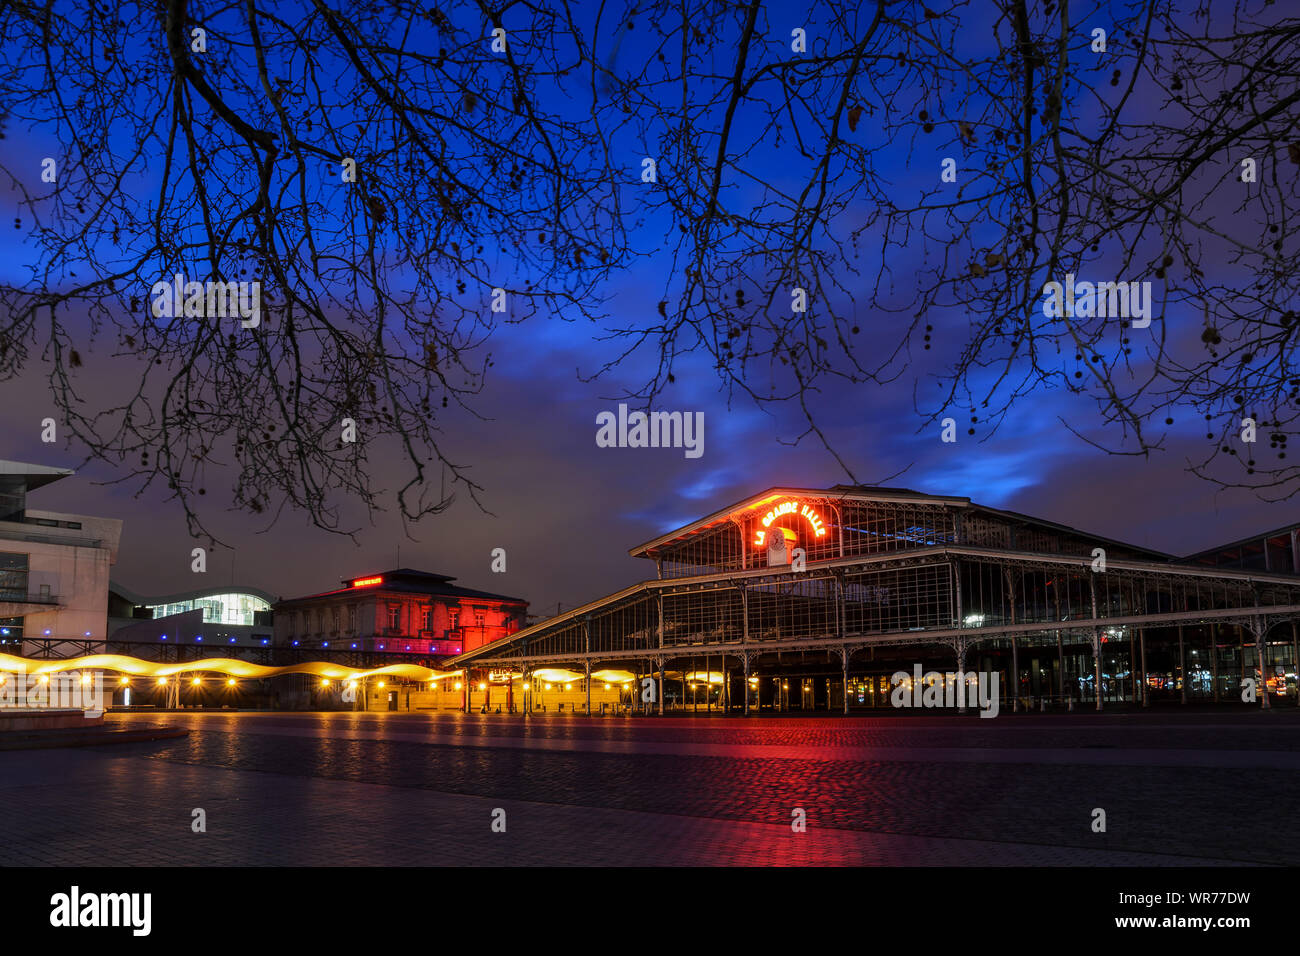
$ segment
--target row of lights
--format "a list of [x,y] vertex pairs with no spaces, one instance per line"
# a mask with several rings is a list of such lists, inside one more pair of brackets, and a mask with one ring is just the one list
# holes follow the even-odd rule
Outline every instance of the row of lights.
[[[123,676],[119,680],[119,686],[130,686],[131,678]],[[158,686],[166,686],[169,682],[168,677],[158,677],[156,682]],[[195,676],[190,682],[192,686],[199,686],[203,684],[203,678]],[[232,687],[237,685],[237,679],[228,677],[225,684]],[[330,679],[321,679],[321,686],[325,688],[331,687],[332,683]],[[91,680],[90,675],[84,675],[81,680],[81,684],[88,684]],[[347,689],[354,689],[356,685],[356,680],[346,682]],[[487,682],[480,682],[477,688],[481,691],[487,690]],[[40,679],[41,684],[46,684],[50,681],[48,675],[42,675]],[[463,686],[462,682],[456,681],[453,687],[457,690],[461,690]],[[563,685],[566,691],[572,691],[572,683]],[[381,689],[385,687],[385,681],[379,681],[376,686]],[[543,686],[548,691],[553,689],[553,685],[548,683]],[[524,691],[530,690],[530,684],[526,683],[522,685]],[[436,688],[436,681],[431,681],[430,686],[431,690]],[[608,683],[604,683],[604,689],[608,691],[612,686]],[[0,684],[4,683],[7,678],[0,674]],[[751,678],[751,683],[756,681],[756,678]]]
[[[39,679],[39,683],[43,685],[49,684],[50,679],[48,675],[40,675]],[[83,685],[88,685],[91,681],[91,677],[88,675],[83,675],[80,682]],[[0,686],[3,686],[7,681],[7,675],[0,674]]]
[[[195,635],[194,641],[198,642],[202,642],[204,638],[200,635]],[[292,641],[292,646],[296,647],[300,646],[300,642],[297,638]],[[269,639],[264,638],[259,642],[263,645],[269,645]],[[350,649],[357,649],[359,645],[355,642],[350,644]],[[386,650],[386,644],[378,644],[378,650]],[[330,642],[326,641],[321,644],[321,648],[328,648]],[[8,629],[0,629],[0,634],[5,635],[9,633]],[[160,636],[160,640],[167,641],[169,636],[165,634]],[[229,643],[236,643],[238,638],[230,637]],[[413,648],[407,644],[405,651],[410,652]],[[44,634],[49,635],[50,631],[47,629]],[[89,637],[91,632],[86,632],[85,636]],[[455,649],[459,652],[459,646]]]
[[[194,640],[201,643],[204,639],[202,635],[195,635]],[[228,642],[232,644],[237,643],[237,637],[230,637]],[[264,638],[259,642],[263,645],[269,645],[269,639]],[[163,641],[168,640],[168,635],[162,634],[159,639]],[[87,636],[89,636],[89,632],[87,632]],[[297,643],[295,640],[295,646]]]

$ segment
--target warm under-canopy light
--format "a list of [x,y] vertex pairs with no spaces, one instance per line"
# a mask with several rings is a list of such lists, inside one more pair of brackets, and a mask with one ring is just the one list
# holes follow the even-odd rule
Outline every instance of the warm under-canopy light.
[[536,678],[544,682],[564,683],[582,679],[584,674],[561,668],[540,668],[532,672]]
[[688,681],[702,682],[710,684],[722,684],[724,681],[724,676],[721,672],[705,671],[700,671],[696,671],[688,672],[683,675],[684,679]]
[[[550,682],[566,684],[584,679],[584,674],[563,668],[540,668],[532,672],[533,677],[544,682]],[[622,670],[607,669],[592,672],[591,678],[595,680],[610,683],[626,683],[634,680],[635,676],[630,672]]]
[[595,671],[591,674],[594,679],[610,683],[626,683],[635,680],[635,675],[629,672],[622,670],[607,669]]

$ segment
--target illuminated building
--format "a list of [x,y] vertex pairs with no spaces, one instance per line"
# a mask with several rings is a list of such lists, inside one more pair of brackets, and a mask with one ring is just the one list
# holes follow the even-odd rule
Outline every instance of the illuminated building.
[[1153,698],[1239,700],[1241,680],[1260,677],[1256,664],[1262,651],[1270,693],[1259,697],[1265,707],[1293,693],[1299,611],[1300,579],[1289,573],[1214,567],[960,498],[866,486],[837,486],[829,489],[772,488],[645,543],[630,553],[654,562],[657,576],[458,656],[447,666],[520,675],[518,684],[535,686],[541,669],[566,669],[593,687],[601,670],[616,669],[634,676],[622,705],[640,707],[652,696],[654,711],[848,711],[888,705],[888,675],[913,668],[997,673],[1006,710],[1148,702]]
[[116,562],[122,527],[120,520],[39,510],[28,507],[28,494],[74,473],[67,469],[0,460],[0,652],[23,653],[46,657],[103,650],[107,621],[107,598],[110,567]]
[[111,582],[109,596],[109,630],[111,650],[131,653],[139,644],[196,645],[222,649],[226,652],[269,646],[273,637],[272,612],[275,596],[254,587],[216,586],[153,597],[138,594],[115,582]]
[[282,600],[275,605],[275,644],[305,648],[326,648],[438,657],[463,653],[516,632],[525,618],[528,602],[517,598],[453,585],[454,577],[409,569],[397,569],[343,580],[343,588],[304,597]]

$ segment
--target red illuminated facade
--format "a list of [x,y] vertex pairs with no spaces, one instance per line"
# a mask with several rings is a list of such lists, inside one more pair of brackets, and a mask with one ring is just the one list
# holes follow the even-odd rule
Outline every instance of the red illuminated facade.
[[400,569],[345,579],[341,589],[282,601],[275,605],[275,644],[308,648],[405,653],[421,656],[455,656],[517,632],[525,621],[527,602],[518,598],[460,587],[454,577],[409,569]]

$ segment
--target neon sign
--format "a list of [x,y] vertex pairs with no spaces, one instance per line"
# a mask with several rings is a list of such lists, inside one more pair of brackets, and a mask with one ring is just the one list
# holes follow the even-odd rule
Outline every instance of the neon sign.
[[355,579],[352,583],[352,587],[356,588],[373,585],[383,584],[383,576],[374,576],[365,578]]
[[760,546],[765,544],[767,532],[775,520],[786,515],[797,514],[806,519],[817,537],[823,537],[826,533],[827,529],[823,520],[816,510],[810,505],[801,503],[797,500],[792,499],[781,503],[769,510],[760,521],[764,528],[756,532],[755,545]]

